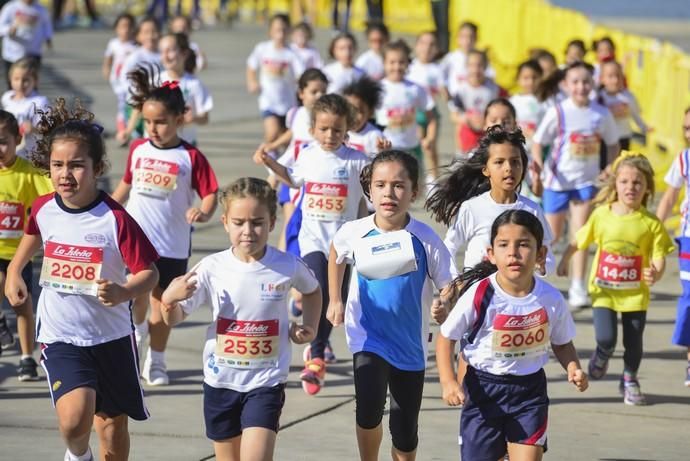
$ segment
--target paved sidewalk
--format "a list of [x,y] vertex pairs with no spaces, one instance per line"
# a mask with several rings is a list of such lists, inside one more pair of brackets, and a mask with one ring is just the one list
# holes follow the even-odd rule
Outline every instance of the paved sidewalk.
[[[617,380],[622,368],[620,351],[612,361],[609,378],[593,383],[587,393],[579,394],[566,380],[563,372],[554,361],[547,366],[551,405],[548,460],[686,460],[690,458],[690,390],[682,385],[685,364],[683,352],[670,344],[676,297],[680,291],[676,262],[671,258],[666,278],[655,287],[645,335],[645,356],[640,373],[641,383],[651,405],[637,408],[625,406],[618,392]],[[245,60],[255,42],[265,39],[263,29],[242,24],[229,29],[216,29],[197,32],[194,36],[209,56],[210,66],[200,77],[210,88],[216,102],[210,124],[200,130],[200,148],[209,158],[223,184],[244,175],[265,176],[265,171],[251,162],[250,156],[262,137],[255,97],[246,94],[244,87]],[[172,333],[168,354],[171,386],[145,389],[152,418],[145,423],[131,422],[132,460],[213,460],[211,443],[203,436],[201,350],[211,311],[201,309]],[[301,349],[293,348],[293,359],[275,460],[294,461],[357,459],[351,357],[346,348],[342,328],[334,331],[333,344],[340,361],[328,369],[327,385],[316,398],[303,394],[298,376],[301,366]],[[45,381],[19,384],[14,373],[19,357],[17,351],[5,351],[0,359],[0,459],[59,460],[64,452]],[[54,54],[46,56],[41,90],[51,97],[64,93],[78,94],[93,110],[111,133],[114,126],[115,101],[106,82],[100,77],[100,60],[110,33],[103,31],[75,31],[57,35]],[[420,422],[419,460],[458,460],[457,432],[460,412],[442,404],[433,354],[429,366]],[[211,222],[195,229],[192,261],[228,247],[227,237],[217,217]],[[594,344],[590,311],[575,314],[578,330],[576,345],[585,364]],[[109,177],[112,188],[122,175],[127,152],[108,140],[109,154],[112,167]],[[449,153],[453,150],[447,116],[442,129],[442,152]],[[390,441],[385,435],[380,459],[389,459]],[[318,44],[324,51],[328,33],[319,33]],[[428,221],[418,202],[414,216]],[[565,287],[568,280],[555,280],[558,287]],[[13,323],[15,316],[5,309]],[[95,433],[91,445],[96,450]]]

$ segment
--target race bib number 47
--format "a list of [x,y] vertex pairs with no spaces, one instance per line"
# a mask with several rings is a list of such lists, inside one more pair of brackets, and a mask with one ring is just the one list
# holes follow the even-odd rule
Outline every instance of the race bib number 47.
[[23,234],[23,228],[25,212],[24,206],[22,203],[12,202],[4,202],[0,201],[0,239],[14,239],[21,238]]
[[314,183],[307,182],[305,185],[305,193],[303,205],[303,210],[305,217],[318,220],[327,221],[337,221],[341,219],[342,215],[345,211],[347,203],[348,188],[346,184]]
[[78,246],[47,241],[45,245],[43,264],[39,283],[41,287],[64,293],[96,296],[98,287],[95,281],[99,280],[103,261],[103,249],[98,247]]
[[168,197],[176,187],[176,183],[179,172],[179,165],[175,163],[166,161],[146,158],[138,158],[136,162],[133,177],[133,188],[143,194],[151,196],[164,198]]
[[245,321],[219,317],[217,321],[216,342],[216,348],[215,353],[218,365],[227,367],[248,369],[276,367],[279,355],[279,320]]
[[518,360],[546,352],[549,339],[548,334],[548,317],[543,307],[534,312],[524,315],[497,314],[493,323],[493,333],[492,350],[494,358],[501,359]]
[[615,289],[636,289],[640,287],[642,271],[642,256],[625,256],[612,253],[601,250],[595,279],[595,283],[602,288]]

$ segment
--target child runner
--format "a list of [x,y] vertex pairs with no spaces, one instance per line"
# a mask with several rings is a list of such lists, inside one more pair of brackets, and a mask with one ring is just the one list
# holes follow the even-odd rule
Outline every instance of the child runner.
[[206,55],[201,49],[197,42],[191,41],[191,34],[193,30],[190,18],[184,15],[177,15],[170,20],[169,25],[168,32],[172,34],[184,34],[187,38],[189,42],[189,47],[193,52],[193,56],[190,52],[185,67],[188,69],[189,73],[197,73],[207,68],[208,62]]
[[64,460],[86,461],[94,459],[88,446],[92,425],[99,437],[100,459],[127,459],[129,452],[128,417],[142,421],[149,417],[140,387],[137,353],[131,323],[130,300],[152,288],[159,277],[155,264],[158,256],[143,231],[125,211],[104,192],[97,189],[97,178],[106,171],[107,163],[101,127],[91,122],[94,115],[79,107],[69,112],[63,99],[58,99],[55,105],[42,115],[39,126],[41,137],[34,152],[35,166],[48,171],[56,193],[42,196],[33,203],[25,232],[14,257],[7,268],[6,295],[14,307],[28,302],[29,289],[21,277],[22,270],[42,246],[44,253],[40,284],[43,288],[38,303],[36,340],[42,344],[42,359],[60,431],[67,447]]
[[[175,278],[163,294],[163,318],[169,326],[177,325],[204,303],[212,306],[212,322],[207,331],[203,357],[204,385],[204,411],[207,437],[213,441],[216,460],[254,459],[259,460],[272,460],[281,411],[283,406],[291,356],[290,340],[297,344],[307,343],[315,336],[321,308],[321,292],[317,280],[301,259],[267,245],[269,234],[274,228],[276,217],[276,194],[267,182],[256,178],[240,178],[221,192],[221,200],[224,210],[221,219],[230,239],[230,249],[205,257],[186,275]],[[303,293],[304,319],[302,325],[290,324],[285,307],[286,299],[291,286]]]
[[520,64],[518,68],[516,80],[520,92],[510,97],[510,101],[515,108],[517,117],[517,122],[525,136],[527,152],[531,151],[532,138],[540,122],[544,115],[545,108],[539,101],[535,95],[536,89],[542,76],[542,70],[537,61],[533,60],[529,60]]
[[299,22],[293,29],[291,37],[291,43],[290,47],[301,59],[305,69],[313,68],[320,69],[323,67],[323,62],[319,51],[311,42],[313,39],[313,30],[311,26],[308,22]]
[[[409,62],[410,48],[402,39],[386,45],[384,52],[384,58],[385,78],[381,81],[382,91],[382,98],[380,106],[376,111],[376,122],[384,128],[383,134],[391,143],[393,148],[406,151],[415,156],[420,164],[420,168],[424,172],[422,146],[427,149],[433,149],[436,138],[437,122],[434,111],[435,105],[430,93],[422,87],[405,79]],[[423,139],[419,140],[416,123],[416,111],[423,111],[428,119],[427,132]]]
[[487,77],[486,71],[488,61],[485,53],[477,50],[471,50],[467,56],[467,78],[452,87],[448,87],[451,99],[449,106],[452,120],[456,126],[456,137],[457,155],[463,158],[476,146],[479,139],[483,133],[483,114],[489,101],[499,97],[507,96],[507,93],[492,80]]
[[[569,209],[570,215],[569,228],[574,235],[585,223],[591,212],[591,202],[597,191],[595,183],[600,172],[600,142],[606,143],[608,163],[612,162],[618,154],[618,132],[613,117],[607,109],[589,98],[593,83],[591,66],[578,61],[565,69],[565,83],[570,97],[548,109],[533,138],[532,161],[536,169],[542,172],[544,189],[543,196],[543,207],[556,242],[561,238]],[[570,305],[575,308],[591,305],[585,284],[586,251],[576,253],[573,263],[571,283],[568,295]],[[545,161],[542,154],[544,145],[554,145]]]
[[[677,314],[672,342],[677,345],[687,348],[687,357],[688,361],[684,385],[690,387],[690,215],[687,202],[684,202],[681,208],[681,224],[679,236],[675,239],[679,247],[679,264],[682,293],[678,300]],[[686,190],[686,197],[690,197],[690,176],[688,172],[688,165],[690,165],[690,149],[684,149],[678,156],[667,173],[664,179],[668,187],[657,208],[657,217],[663,222],[669,217],[681,191],[684,185]],[[685,112],[683,123],[683,130],[686,142],[690,144],[690,107]]]
[[558,269],[558,275],[567,276],[569,259],[576,250],[585,250],[593,243],[598,246],[591,272],[589,290],[592,300],[596,347],[589,362],[588,369],[590,377],[597,380],[604,377],[616,346],[618,325],[617,316],[620,311],[623,326],[624,368],[619,387],[626,405],[645,405],[645,398],[641,392],[637,374],[643,355],[643,334],[650,297],[650,287],[662,277],[665,267],[665,257],[675,250],[667,232],[658,218],[645,208],[654,195],[654,172],[645,155],[624,151],[613,165],[611,175],[595,199],[595,203],[599,204],[586,223],[576,234],[576,238],[565,251]]
[[355,37],[351,34],[347,32],[341,32],[331,42],[329,49],[329,56],[336,61],[325,66],[323,70],[329,80],[328,93],[336,93],[341,94],[343,89],[348,85],[358,80],[366,75],[364,71],[354,65],[354,58],[357,48],[357,43]]
[[[347,344],[352,352],[356,402],[357,441],[361,460],[377,460],[383,432],[381,424],[387,395],[390,387],[390,430],[392,438],[392,455],[394,460],[415,460],[418,441],[418,416],[422,400],[429,332],[429,311],[432,307],[433,285],[438,289],[444,288],[451,282],[455,272],[450,256],[440,239],[430,227],[412,218],[407,211],[418,195],[419,165],[414,157],[402,151],[388,150],[377,155],[361,174],[362,187],[374,205],[375,213],[365,218],[345,223],[334,236],[329,259],[329,286],[330,302],[327,315],[334,327],[346,323]],[[354,265],[346,308],[340,295],[348,262]],[[447,316],[448,304],[435,305],[431,316],[440,324]]]
[[368,22],[365,33],[369,49],[360,55],[357,59],[355,65],[364,71],[368,77],[376,81],[382,79],[384,75],[383,51],[390,39],[390,34],[388,28],[382,22]]
[[[16,148],[21,140],[18,123],[15,117],[7,111],[0,110],[0,304],[2,304],[4,290],[3,287],[10,261],[15,255],[33,202],[39,196],[50,193],[53,189],[50,179],[44,173],[35,168],[26,160],[16,155]],[[32,299],[31,295],[33,266],[30,260],[20,272],[27,289],[27,297],[20,305],[13,307],[17,317],[17,330],[19,338],[21,354],[18,370],[18,381],[32,381],[38,379],[37,364],[33,357],[35,328]],[[6,348],[14,344],[14,339],[10,330],[11,343],[3,343],[1,347]],[[4,316],[0,322],[6,323]]]
[[343,89],[343,95],[354,109],[355,113],[355,124],[348,134],[345,142],[348,147],[363,152],[372,158],[381,151],[391,147],[390,141],[385,138],[382,131],[370,121],[381,101],[382,93],[381,84],[367,77],[363,77]]
[[[155,19],[147,17],[141,20],[138,25],[135,35],[136,42],[138,46],[126,59],[122,67],[120,75],[120,91],[128,99],[131,89],[128,74],[134,71],[140,66],[150,66],[157,69],[161,69],[161,59],[158,50],[158,43],[160,36],[160,32],[158,24]],[[117,132],[117,140],[124,147],[131,137],[135,135],[139,137],[144,135],[142,123],[139,115],[128,102],[125,108],[126,123],[125,130]]]
[[136,44],[133,39],[135,22],[134,17],[130,14],[126,13],[122,13],[115,19],[114,26],[116,36],[110,39],[105,50],[102,70],[104,78],[108,80],[117,99],[116,129],[118,134],[126,129],[125,116],[126,100],[127,94],[123,92],[120,85],[122,81],[121,75],[126,59],[136,48]]
[[[190,253],[192,225],[196,222],[206,222],[212,217],[217,201],[216,193],[218,188],[215,174],[208,161],[200,151],[179,137],[178,132],[183,123],[185,108],[184,98],[178,82],[167,82],[158,88],[151,84],[152,75],[143,67],[130,74],[132,85],[131,99],[134,106],[142,115],[148,138],[136,140],[131,144],[124,175],[112,196],[119,204],[128,201],[127,210],[140,225],[161,257],[156,264],[160,272],[160,280],[152,291],[136,298],[133,317],[137,343],[141,350],[150,332],[150,344],[141,374],[149,385],[167,385],[169,381],[165,359],[165,352],[170,330],[161,317],[161,295],[175,277],[185,274]],[[194,206],[195,191],[201,199],[200,206]],[[150,297],[151,313],[148,322],[145,320]]]
[[[446,93],[442,67],[434,61],[438,53],[437,39],[434,32],[424,32],[418,36],[415,46],[415,58],[409,66],[407,79],[426,89],[435,102],[440,94]],[[428,185],[439,176],[439,165],[437,143],[440,121],[440,113],[435,106],[433,110],[436,118],[436,137],[430,146],[422,146],[427,173],[426,181]],[[416,117],[420,139],[424,139],[428,133],[429,121],[424,110],[417,110]]]
[[[567,373],[567,379],[581,392],[588,388],[587,375],[582,371],[572,339],[575,335],[575,326],[564,299],[556,288],[534,275],[535,269],[544,264],[547,250],[542,244],[543,230],[541,223],[534,215],[524,210],[509,210],[500,214],[491,226],[489,259],[460,277],[467,288],[442,326],[436,344],[436,355],[444,401],[451,406],[464,405],[460,422],[461,456],[463,460],[502,460],[506,452],[515,460],[541,460],[547,444],[547,420],[549,401],[547,394],[547,381],[543,368],[549,360],[549,346]],[[467,372],[461,384],[453,373],[453,357],[456,341],[461,341],[462,351],[468,362]]]
[[38,114],[48,106],[48,99],[37,92],[36,88],[38,81],[38,63],[32,58],[22,58],[11,65],[10,76],[11,89],[3,94],[0,100],[3,109],[14,115],[19,125],[20,134],[23,138],[22,143],[17,150],[18,155],[29,160],[31,153],[35,147],[37,139],[36,133],[36,125],[39,118]]
[[11,65],[18,60],[26,57],[33,58],[40,64],[42,55],[42,49],[44,41],[52,50],[52,41],[53,29],[50,17],[46,9],[37,0],[14,0],[4,4],[0,13],[0,35],[2,39],[2,58],[4,62],[8,87],[10,87],[9,74]]
[[496,98],[488,103],[484,112],[484,129],[485,133],[489,128],[498,125],[506,131],[514,131],[518,129],[517,119],[516,121],[517,114],[515,108],[509,100],[505,98]]
[[596,85],[601,84],[600,80],[601,64],[610,60],[616,60],[616,52],[615,45],[610,37],[606,36],[598,40],[593,41],[592,49],[595,53],[596,57],[596,62],[593,69],[593,79]]
[[273,142],[285,129],[285,120],[287,111],[297,104],[296,95],[297,90],[296,83],[304,69],[301,59],[288,45],[288,37],[290,26],[289,18],[283,14],[275,14],[269,22],[269,40],[257,44],[248,58],[246,75],[248,92],[259,95],[259,108],[263,119],[264,135],[264,142]]
[[569,65],[576,62],[583,62],[587,52],[584,41],[577,39],[572,39],[568,44],[565,51],[565,66]]
[[[311,112],[312,135],[316,141],[302,152],[290,171],[272,158],[261,148],[254,155],[254,161],[273,170],[277,178],[293,188],[304,186],[304,195],[301,202],[302,220],[298,241],[302,257],[319,281],[320,286],[325,290],[328,285],[327,273],[329,246],[337,230],[346,222],[356,219],[364,203],[359,177],[361,171],[370,161],[365,154],[347,147],[343,144],[347,131],[354,125],[354,117],[351,108],[345,99],[335,93],[322,96],[315,104]],[[322,314],[316,337],[310,347],[310,356],[301,375],[304,391],[311,395],[318,393],[323,385],[327,366],[324,361],[325,349],[333,326],[325,317],[329,298],[324,292]]]

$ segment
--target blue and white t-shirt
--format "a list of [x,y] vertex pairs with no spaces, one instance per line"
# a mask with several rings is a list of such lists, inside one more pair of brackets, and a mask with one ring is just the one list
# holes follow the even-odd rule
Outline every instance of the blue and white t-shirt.
[[375,225],[374,214],[364,218],[346,223],[336,232],[333,242],[338,262],[355,263],[349,289],[345,317],[346,335],[349,348],[353,354],[362,351],[375,353],[397,368],[408,371],[419,371],[425,369],[428,345],[429,315],[433,294],[433,284],[438,290],[452,282],[456,272],[449,253],[442,241],[429,226],[411,218],[405,229],[411,236],[417,270],[383,279],[370,279],[358,272],[355,250],[360,240],[385,233]]

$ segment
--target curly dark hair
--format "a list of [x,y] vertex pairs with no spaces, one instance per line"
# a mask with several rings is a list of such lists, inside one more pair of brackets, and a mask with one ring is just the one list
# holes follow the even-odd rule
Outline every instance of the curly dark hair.
[[160,102],[165,106],[166,110],[176,115],[183,115],[186,109],[183,93],[179,86],[174,84],[157,86],[155,82],[159,81],[159,69],[153,65],[140,65],[135,70],[128,73],[126,78],[131,82],[130,95],[130,102],[132,106],[138,110],[142,110],[144,103],[148,101],[155,101]]
[[365,76],[355,81],[347,86],[341,91],[344,96],[354,96],[358,98],[363,102],[368,105],[372,112],[379,106],[382,96],[382,87],[377,81]]
[[353,108],[342,96],[332,93],[321,96],[314,105],[311,112],[311,126],[314,126],[316,117],[319,113],[327,113],[346,118],[347,128],[349,131],[355,124],[355,113]]
[[109,165],[107,160],[105,145],[102,135],[103,127],[93,121],[95,115],[83,107],[80,100],[76,99],[72,108],[67,107],[65,98],[57,98],[55,104],[44,109],[37,109],[36,112],[40,117],[37,127],[38,137],[36,145],[30,156],[33,164],[38,168],[46,171],[50,171],[50,160],[52,148],[55,141],[62,140],[71,140],[82,144],[87,147],[88,153],[93,161],[94,170],[103,173],[107,170]]

